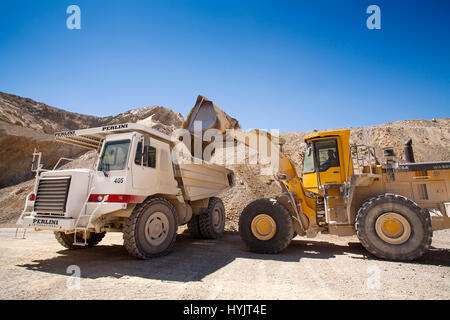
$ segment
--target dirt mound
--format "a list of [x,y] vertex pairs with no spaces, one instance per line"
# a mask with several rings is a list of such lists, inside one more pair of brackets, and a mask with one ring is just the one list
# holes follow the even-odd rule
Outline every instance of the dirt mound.
[[175,113],[170,109],[160,106],[150,106],[131,110],[114,116],[102,118],[102,125],[110,125],[130,122],[133,123],[141,123],[160,131],[170,135],[173,130],[177,128],[180,128],[184,120],[183,116],[179,113]]

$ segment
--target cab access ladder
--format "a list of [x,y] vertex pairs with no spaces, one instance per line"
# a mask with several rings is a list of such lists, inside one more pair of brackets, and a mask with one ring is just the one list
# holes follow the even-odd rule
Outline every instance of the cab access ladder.
[[[350,223],[346,219],[342,221],[336,221],[331,219],[331,213],[339,211],[347,211],[348,206],[349,202],[349,198],[348,185],[346,184],[326,184],[321,186],[321,188],[323,195],[324,203],[325,217],[326,223],[332,223],[340,225],[340,224],[344,225]],[[330,200],[342,200],[341,206],[337,207],[336,206],[330,207]],[[330,195],[330,189],[338,190],[338,195]]]
[[[98,203],[96,207],[91,214],[86,214],[86,209],[88,201],[91,195],[94,188],[91,188],[83,205],[79,215],[75,223],[74,232],[74,241],[73,245],[78,246],[87,246],[87,233],[93,217],[96,216],[95,214],[102,204],[104,204],[108,199],[108,195],[104,196],[101,202]],[[84,241],[77,241],[77,232],[84,232]],[[82,223],[82,220],[87,220],[87,222]]]

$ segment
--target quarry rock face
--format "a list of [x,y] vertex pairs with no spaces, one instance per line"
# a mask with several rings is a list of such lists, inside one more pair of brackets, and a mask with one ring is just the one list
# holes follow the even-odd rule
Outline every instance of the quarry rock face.
[[78,114],[55,108],[34,100],[0,92],[0,188],[13,185],[33,178],[34,174],[30,170],[32,154],[35,148],[43,153],[44,168],[49,169],[55,165],[60,157],[77,158],[87,151],[83,148],[55,142],[53,133],[60,131],[93,127],[131,122],[140,122],[169,135],[175,129],[181,127],[184,120],[181,114],[176,114],[170,109],[159,106],[146,107],[132,110],[114,116],[100,117]]
[[[15,223],[23,208],[26,195],[33,190],[33,175],[30,170],[31,162],[31,154],[36,146],[43,152],[46,168],[51,168],[61,156],[77,159],[64,165],[63,168],[91,168],[95,158],[95,152],[54,142],[53,132],[71,129],[77,129],[129,122],[138,122],[152,127],[169,135],[174,129],[183,127],[184,119],[182,115],[162,106],[152,106],[130,110],[114,116],[102,117],[89,116],[65,111],[28,99],[0,92],[0,224]],[[359,128],[351,128],[351,144],[362,144],[374,146],[378,157],[382,160],[382,147],[393,147],[400,161],[404,160],[403,150],[404,144],[408,139],[412,138],[416,162],[433,161],[450,161],[450,118],[428,120],[407,120]],[[271,176],[261,174],[262,165],[241,164],[228,166],[235,172],[236,185],[220,195],[225,205],[227,215],[226,230],[237,230],[239,216],[246,205],[252,201],[264,197],[272,197],[280,193],[280,188],[277,181]],[[301,132],[302,128],[298,128],[299,132],[283,132],[279,135],[286,141],[284,148],[286,154],[296,166],[297,171],[301,176],[305,147],[302,139],[313,132]]]
[[34,100],[0,92],[0,122],[15,125],[21,127],[29,128],[41,133],[52,134],[57,131],[66,129],[95,127],[101,125],[102,118],[74,113],[55,108]]

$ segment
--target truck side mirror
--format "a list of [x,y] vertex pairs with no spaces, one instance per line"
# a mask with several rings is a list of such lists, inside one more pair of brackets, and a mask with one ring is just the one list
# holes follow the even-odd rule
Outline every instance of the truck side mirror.
[[135,164],[140,165],[141,165],[142,153],[142,151],[140,147],[137,151],[136,149],[135,160]]
[[42,168],[42,164],[40,163],[42,154],[35,149],[33,153],[32,163],[31,170],[33,172],[37,172]]
[[149,166],[149,152],[150,140],[148,136],[144,136],[144,141],[143,139],[144,144],[143,153],[143,165],[147,167]]
[[31,171],[34,172],[38,171],[39,166],[38,163],[39,165],[38,159],[36,159],[34,158],[32,162],[32,164]]

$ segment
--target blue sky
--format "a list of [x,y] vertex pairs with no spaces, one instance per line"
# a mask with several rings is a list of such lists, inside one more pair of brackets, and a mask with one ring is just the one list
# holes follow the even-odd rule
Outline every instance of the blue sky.
[[[377,1],[350,0],[290,1],[202,0],[180,1],[102,1],[98,0],[44,1],[10,1],[0,0],[0,91],[23,96],[74,112],[103,116],[115,114],[134,108],[151,105],[164,105],[186,116],[199,94],[205,95],[232,116],[238,118],[245,129],[252,128],[277,129],[291,131],[363,126],[406,119],[425,119],[450,117],[450,1]],[[76,3],[81,9],[81,30],[69,30],[66,26],[66,7]],[[373,3],[381,8],[381,30],[368,30],[366,8]]]

